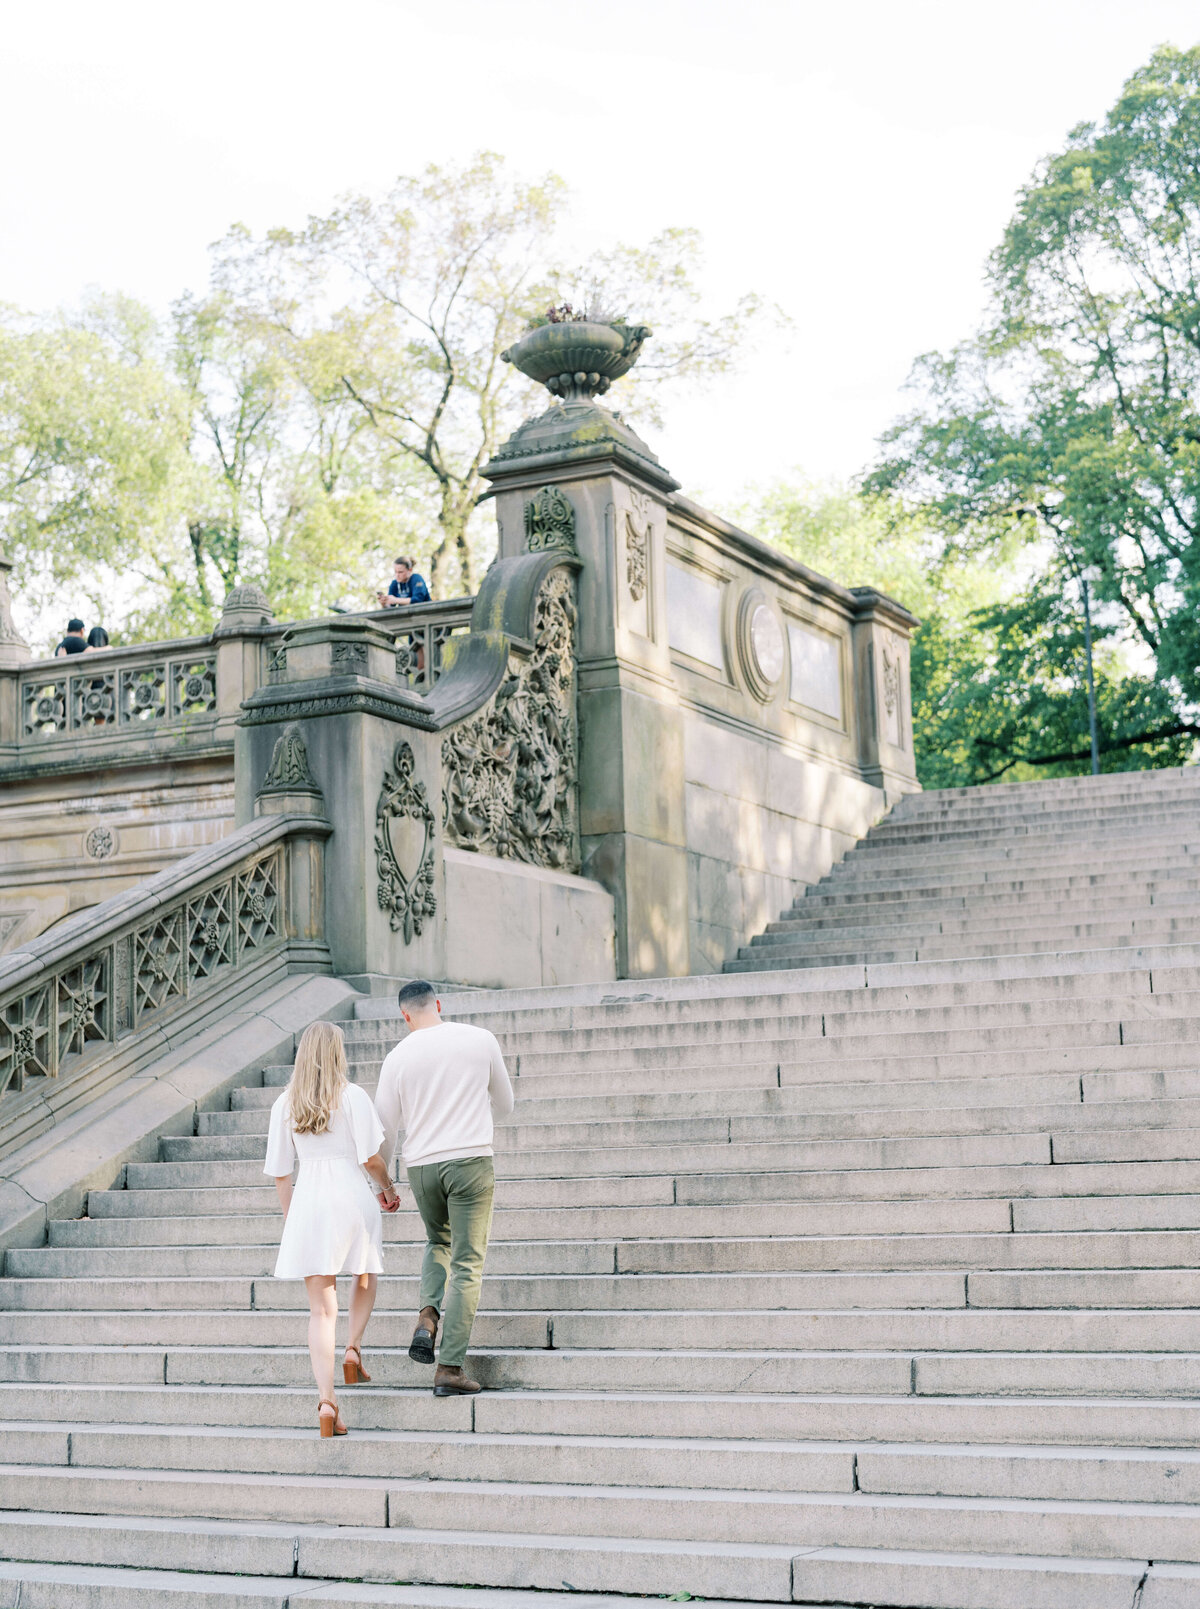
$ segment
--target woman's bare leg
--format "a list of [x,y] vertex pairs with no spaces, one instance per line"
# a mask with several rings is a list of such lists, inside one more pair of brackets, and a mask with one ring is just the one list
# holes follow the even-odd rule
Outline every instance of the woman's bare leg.
[[377,1276],[371,1272],[356,1277],[352,1283],[349,1306],[349,1318],[348,1347],[360,1348],[365,1329],[373,1310],[377,1289]]
[[334,1381],[335,1335],[338,1310],[335,1276],[313,1276],[305,1278],[310,1307],[308,1342],[312,1366],[320,1399],[335,1403]]

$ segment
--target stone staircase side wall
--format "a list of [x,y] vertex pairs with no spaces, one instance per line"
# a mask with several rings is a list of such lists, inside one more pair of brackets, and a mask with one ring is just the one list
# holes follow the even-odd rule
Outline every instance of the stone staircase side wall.
[[311,1021],[351,1019],[358,994],[349,984],[329,976],[299,976],[278,980],[233,1011],[215,1012],[211,1025],[187,1036],[181,1045],[166,1045],[150,1067],[112,1089],[4,1158],[0,1173],[0,1248],[43,1245],[48,1220],[84,1214],[88,1191],[119,1187],[127,1163],[156,1159],[161,1135],[192,1135],[198,1113],[227,1105],[229,1090],[260,1082],[263,1067],[291,1060],[299,1034]]

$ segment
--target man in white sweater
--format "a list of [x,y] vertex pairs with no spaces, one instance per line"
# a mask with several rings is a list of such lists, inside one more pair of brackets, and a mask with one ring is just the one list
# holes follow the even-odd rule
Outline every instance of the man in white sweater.
[[408,1354],[416,1361],[434,1364],[437,1328],[443,1323],[433,1388],[436,1396],[472,1394],[482,1389],[463,1369],[479,1297],[491,1223],[494,1189],[493,1116],[506,1117],[514,1108],[514,1094],[498,1042],[489,1031],[471,1025],[442,1022],[440,1002],[429,982],[413,981],[399,989],[399,1003],[409,1034],[384,1058],[375,1104],[386,1135],[383,1156],[391,1164],[401,1126],[404,1130],[403,1159],[427,1237],[421,1277],[420,1312]]

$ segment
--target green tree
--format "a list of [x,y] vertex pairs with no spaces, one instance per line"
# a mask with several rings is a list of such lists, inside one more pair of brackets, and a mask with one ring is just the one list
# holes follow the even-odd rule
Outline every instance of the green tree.
[[509,430],[549,400],[500,359],[532,315],[564,297],[660,325],[652,353],[613,396],[623,409],[654,418],[670,385],[698,383],[727,367],[761,307],[749,296],[722,319],[698,314],[699,236],[667,229],[646,247],[618,246],[591,259],[585,272],[564,262],[559,242],[567,191],[554,175],[531,184],[509,177],[500,158],[484,154],[461,168],[429,168],[417,178],[400,178],[384,198],[350,197],[300,230],[276,230],[259,239],[237,226],[216,247],[205,293],[182,295],[162,322],[126,298],[95,299],[75,315],[34,318],[0,311],[0,520],[17,562],[16,589],[24,615],[55,607],[39,629],[48,643],[66,607],[102,616],[131,638],[205,630],[213,623],[227,589],[242,580],[262,583],[281,617],[303,617],[344,602],[368,603],[395,552],[411,550],[431,565],[435,591],[473,590],[489,554],[482,467]]
[[[481,468],[520,420],[546,405],[546,396],[501,359],[533,315],[563,298],[610,316],[625,313],[658,327],[646,357],[612,396],[624,409],[657,419],[659,392],[673,384],[700,382],[725,369],[763,307],[750,295],[722,319],[697,316],[700,241],[694,230],[666,230],[643,248],[620,246],[592,258],[584,270],[562,262],[558,238],[568,199],[563,181],[552,174],[532,183],[508,177],[501,158],[485,152],[460,170],[431,166],[418,177],[401,178],[381,200],[353,195],[300,231],[277,229],[256,243],[239,229],[218,248],[216,277],[241,319],[273,337],[292,372],[316,349],[322,384],[308,393],[325,408],[354,405],[358,426],[369,425],[378,469],[402,482],[436,535],[427,546],[435,592],[453,585],[473,591],[486,553],[475,513],[487,490]],[[343,433],[355,427],[342,411]]]
[[[1010,647],[996,652],[992,676],[1007,668],[1009,693],[1020,689],[1022,651],[1049,685],[1074,656],[1078,619],[1071,598],[1079,571],[1092,571],[1103,639],[1139,644],[1148,673],[1115,650],[1105,659],[1102,680],[1113,678],[1112,697],[1101,697],[1102,748],[1129,765],[1138,751],[1154,763],[1174,763],[1191,746],[1200,691],[1200,414],[1200,292],[1195,269],[1200,240],[1200,50],[1161,49],[1130,79],[1104,122],[1072,129],[1065,148],[1038,166],[989,265],[992,305],[980,335],[949,353],[922,358],[913,376],[923,401],[885,437],[883,459],[865,482],[870,492],[896,492],[963,553],[990,552],[1018,537],[1037,582],[990,625]],[[995,728],[1010,757],[1027,766],[1060,767],[1064,751],[1080,749],[1063,724],[1068,707],[1034,701],[1023,703],[1020,721]]]
[[85,605],[94,617],[113,619],[151,596],[169,597],[186,585],[187,557],[181,537],[191,474],[183,400],[156,348],[156,328],[150,313],[128,299],[108,298],[89,301],[75,320],[35,320],[8,309],[0,311],[0,529],[15,564],[15,585],[25,617],[38,621],[39,648],[61,633],[66,614]]

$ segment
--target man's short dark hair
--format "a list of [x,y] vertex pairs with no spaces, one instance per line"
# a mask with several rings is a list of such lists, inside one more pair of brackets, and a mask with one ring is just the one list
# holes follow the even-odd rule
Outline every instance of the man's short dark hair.
[[413,980],[400,987],[398,994],[398,1003],[402,1011],[406,1010],[411,1011],[424,1009],[436,1000],[436,992],[429,982],[422,980]]
[[84,620],[74,617],[68,620],[67,631],[73,633],[82,633],[84,629]]
[[399,556],[394,560],[394,564],[403,566],[411,571],[415,569],[415,564],[412,558],[405,556]]

